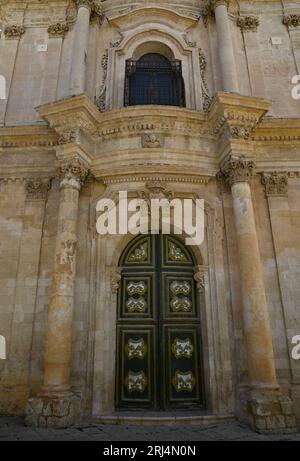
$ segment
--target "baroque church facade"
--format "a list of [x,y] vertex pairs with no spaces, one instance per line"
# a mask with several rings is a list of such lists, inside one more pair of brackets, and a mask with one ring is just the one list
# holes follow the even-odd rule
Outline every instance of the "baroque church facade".
[[[24,415],[27,425],[66,427],[86,416],[102,421],[175,422],[204,424],[237,418],[258,431],[293,432],[300,414],[300,361],[293,356],[293,340],[300,332],[300,100],[292,96],[292,78],[300,73],[300,7],[297,1],[259,0],[156,0],[148,1],[116,0],[12,0],[0,2],[0,73],[5,84],[5,98],[0,100],[0,333],[6,340],[6,360],[0,360],[0,414]],[[100,235],[96,230],[98,200],[105,198],[117,201],[120,190],[133,199],[171,198],[204,200],[205,234],[201,245],[185,246],[185,239],[174,231],[169,235]]]

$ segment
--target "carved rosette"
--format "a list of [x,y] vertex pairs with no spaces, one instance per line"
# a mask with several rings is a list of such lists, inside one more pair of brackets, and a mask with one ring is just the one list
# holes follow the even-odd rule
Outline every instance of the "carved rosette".
[[250,16],[247,16],[243,17],[239,17],[237,20],[237,26],[243,31],[252,31],[256,32],[259,25],[260,24],[259,19],[258,17]]
[[25,32],[25,27],[20,25],[10,25],[5,28],[4,33],[6,39],[20,39]]
[[289,28],[293,28],[300,27],[300,14],[292,14],[284,17],[282,22],[285,25]]
[[253,161],[248,160],[243,156],[238,158],[230,157],[221,169],[221,176],[227,181],[230,186],[238,182],[250,182],[252,178],[254,170],[255,165]]
[[48,33],[50,38],[63,38],[69,30],[69,28],[68,24],[64,23],[54,23],[56,24],[51,24],[48,28]]
[[70,186],[68,187],[80,188],[84,184],[85,180],[88,175],[88,169],[86,165],[78,158],[68,160],[64,161],[58,166],[59,172],[59,176],[61,180],[60,186],[63,187]]
[[30,179],[26,180],[26,198],[30,200],[45,200],[49,191],[51,187],[51,179]]
[[197,289],[201,292],[204,292],[205,288],[205,276],[208,270],[208,267],[199,265],[197,265],[194,269],[194,280],[195,280],[197,285]]
[[276,172],[267,173],[263,173],[262,178],[262,183],[265,187],[266,197],[272,196],[287,196],[288,192],[288,174],[285,172],[279,173],[275,171]]

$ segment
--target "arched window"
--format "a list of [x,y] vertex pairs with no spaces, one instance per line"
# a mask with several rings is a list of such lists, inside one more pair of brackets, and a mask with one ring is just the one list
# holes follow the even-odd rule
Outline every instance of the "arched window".
[[159,105],[167,105],[185,107],[185,98],[184,85],[182,76],[181,61],[174,59],[170,60],[160,54],[154,53],[147,53],[138,60],[130,59],[126,61],[125,94],[125,106],[154,104]]

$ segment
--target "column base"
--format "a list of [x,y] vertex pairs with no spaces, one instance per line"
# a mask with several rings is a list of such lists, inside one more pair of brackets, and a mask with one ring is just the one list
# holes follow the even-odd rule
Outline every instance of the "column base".
[[241,421],[248,424],[255,431],[261,433],[276,433],[280,434],[287,433],[293,433],[297,432],[297,427],[296,418],[294,413],[292,400],[288,397],[277,392],[246,391],[240,394],[241,411],[239,416]]
[[58,428],[66,428],[75,424],[81,418],[80,400],[76,395],[70,392],[68,393],[49,395],[40,395],[28,400],[26,408],[25,425],[28,426],[47,427]]

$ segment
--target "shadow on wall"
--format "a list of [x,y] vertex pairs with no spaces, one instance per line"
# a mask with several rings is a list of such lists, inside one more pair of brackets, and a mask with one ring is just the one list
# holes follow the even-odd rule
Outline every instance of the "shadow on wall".
[[6,98],[6,80],[4,76],[2,75],[0,75],[0,100],[5,100]]
[[0,335],[0,360],[5,360],[6,358],[6,342],[5,337]]

